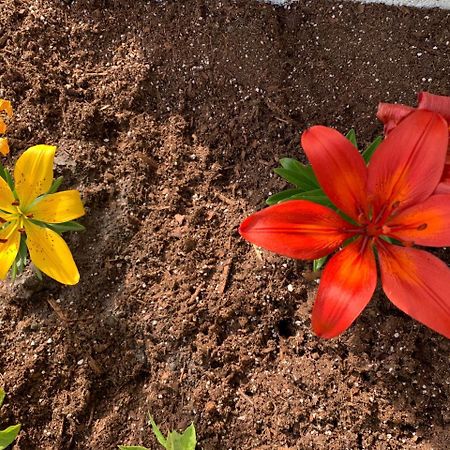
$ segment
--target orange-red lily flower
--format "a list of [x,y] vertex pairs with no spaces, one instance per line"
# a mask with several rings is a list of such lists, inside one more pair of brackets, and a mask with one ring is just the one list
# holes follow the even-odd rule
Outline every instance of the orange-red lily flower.
[[[402,104],[398,104],[380,103],[378,107],[377,117],[383,122],[384,126],[385,135],[388,135],[390,131],[396,127],[403,119],[416,109]],[[418,95],[418,105],[417,109],[435,112],[441,114],[447,122],[450,128],[450,97],[446,96],[440,96],[421,91]],[[437,187],[436,193],[443,193],[450,194],[450,144],[447,153],[446,162],[440,182]]]
[[400,310],[450,339],[450,270],[444,262],[427,252],[413,247],[413,245],[440,247],[450,245],[450,195],[433,194],[443,172],[448,142],[448,127],[446,121],[438,114],[426,111],[417,111],[408,115],[379,146],[367,167],[357,149],[342,135],[333,129],[321,126],[312,127],[302,135],[302,145],[323,190],[343,215],[324,206],[304,200],[292,200],[269,207],[248,217],[240,226],[240,234],[250,242],[274,252],[297,259],[314,259],[322,257],[343,246],[330,260],[324,270],[313,309],[312,324],[314,330],[319,336],[327,338],[335,337],[348,328],[370,301],[377,283],[376,257],[379,262],[382,286],[386,295]]

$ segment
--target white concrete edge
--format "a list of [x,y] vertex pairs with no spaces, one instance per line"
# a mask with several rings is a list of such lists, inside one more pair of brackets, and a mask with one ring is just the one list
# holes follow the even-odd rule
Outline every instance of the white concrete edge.
[[[388,5],[405,6],[423,8],[433,8],[450,9],[450,0],[359,0],[360,3],[380,3]],[[280,5],[287,5],[290,3],[295,3],[295,0],[262,0],[270,3]]]

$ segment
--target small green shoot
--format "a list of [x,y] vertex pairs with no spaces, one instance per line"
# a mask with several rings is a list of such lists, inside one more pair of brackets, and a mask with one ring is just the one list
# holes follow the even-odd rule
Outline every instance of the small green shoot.
[[350,129],[348,133],[347,132],[346,137],[357,149],[357,142],[356,133],[354,129]]
[[55,179],[54,180],[47,194],[52,194],[57,192],[63,181],[63,176],[61,176]]
[[[9,427],[1,431],[0,432],[0,450],[5,450],[9,445],[13,443],[20,431],[20,423]],[[0,408],[2,405],[6,395],[4,390],[0,387]]]
[[313,271],[316,272],[320,270],[328,259],[328,255],[327,255],[323,257],[315,260],[313,262]]
[[382,141],[382,137],[381,136],[377,136],[373,142],[366,148],[362,154],[364,161],[368,164],[374,153],[377,148]]
[[[195,450],[196,446],[196,434],[195,427],[193,423],[184,430],[181,434],[176,431],[170,431],[166,439],[152,417],[150,415],[149,421],[156,439],[161,445],[161,446],[167,450]],[[119,450],[150,450],[141,446],[123,446],[119,445]]]

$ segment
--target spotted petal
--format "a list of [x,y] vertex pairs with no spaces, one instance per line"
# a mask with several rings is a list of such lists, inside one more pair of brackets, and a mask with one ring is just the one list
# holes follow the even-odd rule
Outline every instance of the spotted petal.
[[79,282],[79,273],[69,248],[61,236],[49,229],[41,227],[27,220],[25,222],[25,228],[27,236],[27,246],[29,250],[31,259],[35,266],[50,277],[63,284],[73,285]]
[[81,201],[79,192],[75,190],[69,190],[47,195],[34,206],[28,210],[28,213],[32,215],[34,219],[48,223],[60,223],[76,219],[84,215],[85,213],[83,205]]
[[26,208],[35,198],[45,193],[50,189],[53,179],[53,163],[56,147],[44,145],[37,145],[26,150],[19,158],[16,163],[14,174],[15,182],[15,188],[20,200],[20,205],[22,209]]
[[433,255],[425,251],[412,248],[405,248],[388,244],[378,246],[383,288],[386,295],[397,307],[410,316],[450,339],[450,298],[449,294],[450,278],[450,270],[445,263]]
[[379,146],[373,156],[369,165],[368,191],[374,205],[374,215],[378,215],[382,211],[395,205],[399,211],[425,199],[431,195],[436,188],[443,172],[447,149],[448,137],[448,126],[444,119],[437,114],[425,111],[415,111],[406,117],[389,135]]
[[426,200],[403,211],[388,222],[387,226],[390,231],[389,235],[397,239],[405,241],[413,242],[418,245],[438,247],[450,246],[450,195],[433,195]]
[[15,259],[19,250],[20,240],[20,234],[17,230],[18,226],[17,220],[6,225],[0,232],[0,280],[5,278]]
[[17,213],[17,208],[13,204],[15,200],[14,196],[7,182],[0,176],[0,210],[10,213]]

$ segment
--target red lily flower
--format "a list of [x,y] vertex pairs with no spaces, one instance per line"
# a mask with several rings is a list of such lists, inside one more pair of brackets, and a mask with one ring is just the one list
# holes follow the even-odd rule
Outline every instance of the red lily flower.
[[[347,329],[370,301],[377,283],[376,253],[379,261],[382,285],[386,295],[398,308],[434,330],[450,339],[450,270],[443,261],[425,251],[413,248],[413,244],[438,247],[450,245],[450,195],[433,195],[442,174],[448,142],[448,126],[440,115],[425,111],[416,111],[402,121],[379,146],[368,167],[355,147],[339,132],[323,126],[312,127],[302,135],[302,145],[323,190],[334,204],[348,219],[324,206],[304,200],[287,201],[255,213],[242,222],[239,232],[246,240],[276,253],[299,259],[316,259],[329,254],[351,239],[350,243],[334,255],[325,267],[312,313],[312,326],[317,335],[327,338],[335,337]],[[392,244],[387,238],[393,239],[402,245]]]
[[[395,128],[403,119],[416,109],[405,105],[399,104],[380,103],[378,107],[377,117],[383,122],[385,135],[387,136],[391,130]],[[417,109],[421,110],[427,110],[441,114],[450,126],[450,97],[434,95],[426,92],[420,92],[418,95],[418,105]],[[443,174],[439,184],[437,185],[436,193],[450,194],[450,146],[449,146]]]

